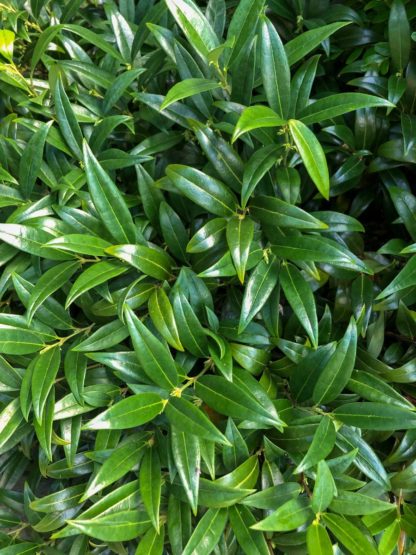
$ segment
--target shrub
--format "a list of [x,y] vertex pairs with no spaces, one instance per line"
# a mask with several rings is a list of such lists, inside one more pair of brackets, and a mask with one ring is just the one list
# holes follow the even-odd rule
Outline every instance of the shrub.
[[411,190],[416,159],[415,130],[416,69],[409,24],[416,16],[413,2],[350,2],[265,0],[151,0],[107,2],[48,0],[11,0],[1,5],[0,142],[0,309],[0,555],[112,553],[144,555],[307,554],[351,553],[357,555],[415,553],[416,427],[415,398],[416,272],[416,199]]

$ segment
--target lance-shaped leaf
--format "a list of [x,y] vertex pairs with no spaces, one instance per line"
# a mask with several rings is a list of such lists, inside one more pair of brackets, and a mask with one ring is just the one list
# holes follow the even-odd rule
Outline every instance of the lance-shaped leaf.
[[55,379],[59,370],[61,359],[60,347],[56,346],[47,350],[37,356],[36,361],[33,366],[31,383],[33,407],[36,419],[41,423],[45,404],[46,404],[49,393],[54,385]]
[[351,318],[349,325],[343,337],[337,346],[335,352],[321,371],[315,386],[312,397],[316,404],[327,403],[333,400],[342,392],[351,376],[352,372],[354,368],[357,344],[357,327],[354,318]]
[[340,94],[330,95],[312,102],[296,116],[306,125],[321,122],[327,119],[332,119],[343,114],[360,109],[374,107],[380,107],[393,108],[394,104],[382,98],[361,93],[344,93]]
[[161,105],[160,110],[163,110],[172,104],[180,100],[205,92],[221,88],[221,84],[213,80],[202,78],[190,78],[182,81],[173,86],[168,92],[164,100]]
[[330,454],[335,444],[336,432],[333,421],[325,415],[321,420],[306,454],[302,460],[296,468],[294,472],[299,473],[303,472],[325,458]]
[[318,344],[318,323],[314,296],[311,287],[300,272],[295,266],[286,263],[282,265],[280,275],[280,282],[284,293],[287,300],[307,334],[311,341],[312,345],[316,348]]
[[180,351],[185,350],[181,344],[177,325],[171,304],[168,297],[163,289],[157,288],[151,295],[148,302],[148,306],[149,314],[156,328],[165,340],[174,348]]
[[363,273],[372,274],[372,270],[361,260],[350,251],[340,244],[330,239],[316,236],[304,236],[289,236],[282,238],[277,238],[273,239],[272,251],[278,258],[285,258],[294,261],[325,263]]
[[167,0],[166,4],[169,10],[191,45],[203,58],[207,57],[209,52],[219,45],[218,39],[210,24],[198,6],[191,0]]
[[350,20],[346,22],[336,22],[310,30],[300,34],[285,45],[286,54],[290,65],[293,65],[318,46],[335,32],[345,26],[350,24]]
[[298,497],[298,498],[287,501],[273,513],[251,527],[255,530],[266,531],[289,531],[297,528],[309,520],[313,514],[310,507],[310,500],[304,497]]
[[255,218],[260,220],[264,224],[280,227],[286,227],[294,229],[328,229],[327,225],[305,211],[276,197],[260,195],[254,198],[250,204],[250,212]]
[[76,118],[75,114],[64,89],[61,78],[58,78],[55,87],[54,102],[55,100],[55,109],[59,126],[66,142],[71,151],[79,161],[82,159],[82,149],[81,151],[83,137],[81,129]]
[[405,5],[402,0],[394,0],[392,3],[388,23],[388,33],[390,52],[393,64],[396,70],[402,72],[405,68],[408,62],[411,46],[411,41],[410,37],[411,31]]
[[126,398],[116,403],[108,409],[91,420],[84,425],[84,429],[93,430],[116,430],[134,428],[154,419],[159,414],[162,412],[166,403],[160,396],[154,393],[140,393]]
[[92,201],[103,223],[111,235],[117,242],[124,243],[135,242],[136,238],[136,229],[130,212],[118,188],[99,163],[86,142],[84,141],[83,153],[88,185]]
[[233,193],[221,182],[209,176],[202,172],[191,167],[177,164],[172,164],[167,167],[166,173],[173,183],[176,188],[185,196],[198,205],[215,215],[225,217],[231,216],[235,211],[237,205],[237,201]]
[[254,224],[253,220],[247,217],[243,218],[239,216],[228,219],[226,231],[226,236],[228,245],[234,265],[236,269],[237,275],[241,283],[244,283],[245,272],[251,245],[254,233]]
[[120,263],[107,261],[102,261],[94,264],[82,272],[75,281],[68,294],[65,305],[65,309],[76,300],[80,295],[101,284],[128,271],[128,268]]
[[145,452],[141,462],[139,474],[140,492],[144,505],[155,529],[158,531],[160,526],[160,521],[159,516],[161,497],[162,479],[160,459],[156,447],[149,447]]
[[256,399],[239,386],[226,380],[225,378],[217,376],[204,376],[197,380],[195,387],[196,394],[209,406],[221,414],[224,414],[233,418],[248,420],[257,423],[261,426],[281,426],[282,422],[270,415],[268,410],[263,407]]
[[270,20],[263,16],[263,20],[261,26],[261,70],[263,83],[267,99],[270,106],[278,115],[285,119],[288,115],[290,106],[290,69],[285,49],[276,29]]
[[306,539],[308,551],[309,554],[324,555],[333,555],[333,549],[331,541],[329,535],[324,526],[323,526],[317,522],[313,522],[307,529],[307,534]]
[[412,429],[416,428],[416,412],[393,406],[384,405],[383,403],[369,402],[346,403],[334,410],[335,417],[345,424],[363,429],[384,431],[404,429]]
[[193,253],[203,252],[212,248],[222,240],[225,234],[227,222],[224,218],[213,218],[200,228],[192,237],[186,247],[186,252]]
[[175,362],[170,352],[147,328],[127,305],[125,311],[125,317],[126,321],[138,359],[143,369],[151,381],[164,389],[171,390],[178,384],[178,374],[176,368]]
[[244,171],[242,188],[241,193],[241,204],[244,209],[250,197],[258,184],[271,168],[276,164],[279,148],[277,145],[271,144],[273,145],[267,145],[255,151],[246,164]]
[[40,278],[34,287],[31,293],[27,309],[27,318],[29,323],[37,310],[43,303],[47,299],[55,292],[65,285],[72,276],[80,267],[79,261],[70,261],[54,266],[45,272]]
[[168,419],[177,430],[189,433],[197,436],[205,440],[210,441],[218,442],[225,445],[229,445],[227,438],[218,430],[201,409],[197,408],[194,404],[182,397],[172,397],[166,406],[165,413]]
[[200,451],[200,443],[198,437],[178,430],[173,425],[171,428],[171,445],[174,462],[189,503],[194,514],[196,514],[198,505],[199,479],[199,472],[201,456]]
[[67,520],[70,525],[86,535],[105,542],[119,542],[132,540],[142,535],[148,530],[151,525],[150,519],[145,511],[141,511],[137,510],[124,510],[102,515],[89,519]]
[[25,148],[21,157],[19,165],[19,182],[22,193],[25,198],[29,198],[39,174],[43,157],[44,147],[48,133],[53,122],[49,122],[47,123],[43,123],[30,139]]
[[258,21],[265,3],[265,0],[241,0],[236,7],[230,22],[227,34],[227,39],[234,41],[232,49],[228,56],[228,64],[232,64],[234,60],[239,57],[244,47],[253,36],[256,31]]
[[234,142],[243,134],[256,129],[267,127],[277,127],[285,125],[287,121],[272,109],[265,106],[258,105],[256,106],[252,106],[245,109],[237,122],[232,138],[232,142]]
[[246,286],[243,299],[240,316],[238,332],[242,333],[256,314],[260,311],[267,301],[276,285],[278,281],[279,269],[279,265],[273,256],[269,261],[263,260],[257,265],[251,274]]
[[325,199],[329,199],[329,188],[330,190],[329,174],[325,154],[321,145],[312,131],[303,123],[297,120],[291,119],[289,122],[289,129],[306,169],[309,175],[319,191]]
[[82,500],[86,500],[96,493],[117,481],[130,471],[137,464],[144,452],[146,443],[143,438],[139,440],[129,441],[115,448],[99,469],[85,491],[82,496]]
[[163,280],[169,279],[173,262],[170,256],[162,249],[143,245],[118,245],[107,248],[106,252],[111,255],[114,256],[136,268],[145,274],[156,279]]
[[46,247],[46,243],[53,238],[53,235],[44,229],[27,225],[8,223],[0,223],[0,240],[23,252],[44,258],[54,260],[68,260],[72,257],[64,253],[60,253]]
[[226,509],[209,509],[200,520],[184,549],[182,555],[209,555],[218,543],[227,523],[228,515]]
[[79,254],[83,254],[93,256],[105,256],[105,249],[111,246],[109,242],[99,237],[95,237],[91,235],[83,234],[68,234],[51,240],[45,245],[49,248],[56,249],[62,251],[73,252]]
[[412,287],[416,285],[416,256],[412,256],[402,269],[394,278],[389,284],[377,297],[377,299],[382,299],[409,287]]
[[367,535],[366,535],[356,526],[351,522],[342,516],[327,513],[323,515],[323,520],[325,524],[338,540],[351,552],[358,555],[377,555],[378,552],[373,541],[369,540]]
[[250,528],[257,522],[253,514],[249,508],[242,505],[236,505],[229,508],[229,513],[230,523],[239,544],[244,549],[246,553],[250,553],[258,555],[269,555],[270,553],[266,540],[263,534]]

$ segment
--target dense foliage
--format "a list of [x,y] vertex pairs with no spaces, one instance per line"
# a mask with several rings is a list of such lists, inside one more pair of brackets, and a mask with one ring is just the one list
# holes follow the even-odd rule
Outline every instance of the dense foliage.
[[416,18],[415,2],[298,0],[127,0],[99,2],[91,0],[7,0],[0,5],[0,554],[238,555],[297,554],[398,555],[416,553],[416,311],[416,198],[413,193],[416,157],[416,59],[411,27]]

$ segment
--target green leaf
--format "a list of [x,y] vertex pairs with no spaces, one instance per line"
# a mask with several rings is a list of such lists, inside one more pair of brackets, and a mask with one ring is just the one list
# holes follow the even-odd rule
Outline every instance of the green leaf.
[[105,256],[105,249],[111,246],[109,242],[99,237],[95,237],[91,235],[81,234],[68,234],[51,240],[45,245],[49,248],[56,249],[60,251],[69,252],[93,256]]
[[263,260],[258,264],[252,272],[245,288],[241,310],[238,331],[239,334],[243,332],[253,318],[263,307],[270,296],[278,281],[279,271],[279,265],[273,256],[269,261]]
[[358,555],[377,555],[377,550],[373,542],[369,540],[367,536],[356,526],[342,516],[327,513],[322,516],[324,522],[337,539],[350,551]]
[[35,184],[40,172],[44,149],[45,142],[50,129],[53,122],[49,122],[41,125],[28,142],[23,152],[19,165],[19,185],[25,199],[30,197]]
[[174,462],[186,494],[189,503],[194,514],[196,514],[198,505],[199,477],[200,459],[201,459],[200,450],[200,445],[198,437],[178,430],[173,426],[171,428],[171,445]]
[[164,527],[162,526],[158,531],[152,528],[147,531],[141,539],[139,545],[135,551],[135,555],[162,555],[164,547]]
[[220,242],[225,233],[227,222],[224,218],[213,218],[200,228],[192,237],[186,247],[186,252],[193,253],[203,252],[212,248]]
[[288,236],[281,239],[277,237],[273,239],[272,252],[279,258],[286,258],[292,261],[312,262],[325,263],[335,266],[355,271],[371,274],[371,269],[366,266],[364,262],[340,244],[330,239],[314,236],[304,236]]
[[227,511],[223,509],[209,509],[200,520],[184,549],[182,555],[209,555],[218,543],[227,523],[228,517]]
[[280,227],[295,229],[327,229],[328,226],[307,212],[276,197],[266,196],[261,195],[254,198],[251,202],[249,207],[250,211],[254,218],[259,219],[263,224]]
[[252,38],[255,33],[258,21],[265,4],[265,0],[241,0],[237,5],[230,22],[227,34],[227,40],[234,39],[234,43],[228,60],[228,64],[231,64],[238,58],[247,42]]
[[159,288],[154,290],[148,301],[148,306],[149,314],[156,328],[165,340],[174,348],[182,352],[184,349],[180,341],[177,323],[174,314],[171,304],[168,297],[163,289]]
[[307,452],[302,460],[296,468],[294,472],[299,473],[303,472],[327,457],[331,452],[335,444],[336,432],[335,427],[331,419],[327,416],[323,416],[315,433],[312,442],[309,447]]
[[243,134],[256,129],[267,127],[279,127],[285,125],[286,121],[277,113],[272,109],[265,106],[257,105],[245,109],[242,113],[235,127],[232,138],[232,142],[234,142]]
[[286,263],[282,265],[280,275],[280,283],[287,300],[307,334],[313,346],[316,348],[318,344],[318,323],[315,302],[312,290],[310,286],[301,273],[295,266]]
[[240,419],[246,419],[257,423],[261,426],[281,426],[280,420],[275,418],[253,397],[240,387],[219,376],[204,376],[197,380],[195,387],[196,394],[209,406],[221,414]]
[[312,499],[312,508],[315,513],[319,514],[326,510],[331,503],[334,497],[337,493],[337,489],[330,468],[325,460],[320,460],[317,466],[316,476]]
[[79,296],[93,288],[98,286],[106,282],[111,279],[127,272],[128,268],[115,262],[105,261],[94,263],[94,264],[82,272],[75,281],[68,294],[65,305],[65,309],[76,300]]
[[391,57],[394,68],[402,73],[408,63],[411,46],[410,33],[411,32],[405,6],[402,0],[393,0],[391,6],[388,24],[388,33],[390,52]]
[[81,150],[83,138],[82,132],[77,120],[74,112],[62,84],[61,78],[58,78],[55,88],[54,100],[55,104],[55,109],[59,126],[65,141],[73,154],[78,160],[82,160],[82,150]]
[[319,142],[314,134],[305,124],[300,121],[291,119],[288,123],[290,132],[304,164],[309,175],[319,191],[325,199],[329,199],[329,190],[330,186],[328,169],[325,154]]
[[149,516],[156,531],[158,531],[160,526],[159,521],[159,515],[161,496],[162,480],[160,459],[156,449],[153,446],[145,451],[140,467],[139,478],[140,488],[140,492],[144,505]]
[[171,278],[171,270],[173,262],[170,256],[160,248],[149,246],[128,244],[126,245],[118,245],[107,248],[105,252],[129,264],[145,274],[156,279],[165,280]]
[[370,402],[355,402],[345,404],[335,409],[334,413],[335,417],[345,424],[358,427],[362,429],[387,431],[401,429],[412,429],[416,428],[416,413],[412,411],[394,406],[387,406],[382,403]]
[[337,346],[335,352],[321,371],[314,389],[312,397],[316,404],[327,403],[334,400],[343,390],[348,382],[354,368],[357,343],[357,328],[354,318],[351,318],[349,325],[343,337]]
[[1,240],[17,249],[30,254],[52,260],[67,260],[71,257],[63,253],[59,253],[45,246],[46,243],[53,238],[53,235],[43,229],[26,225],[11,223],[0,223],[0,238]]
[[400,291],[409,287],[413,287],[416,283],[416,256],[410,257],[410,259],[384,290],[375,298],[378,299],[382,299]]
[[214,425],[201,410],[189,401],[182,397],[171,397],[165,409],[166,416],[172,425],[179,431],[195,435],[204,440],[218,442],[225,445],[229,445],[229,441]]
[[0,352],[4,354],[17,355],[23,355],[33,353],[41,350],[45,345],[44,337],[35,331],[12,325],[0,323]]
[[329,536],[325,528],[321,524],[314,522],[308,527],[306,539],[308,551],[309,555],[333,555],[333,549],[331,541]]
[[331,510],[336,513],[346,515],[366,515],[391,510],[391,504],[387,502],[356,492],[343,491],[338,493],[337,497],[332,500],[330,507]]
[[127,474],[137,463],[143,453],[146,445],[143,438],[139,440],[129,441],[115,448],[99,469],[85,491],[82,496],[82,501],[88,500],[95,494],[118,480]]
[[243,182],[241,192],[241,204],[244,209],[256,187],[269,170],[277,163],[277,155],[280,148],[273,144],[271,145],[267,145],[255,151],[246,164],[244,169]]
[[125,315],[126,321],[137,357],[143,369],[152,382],[156,383],[160,387],[169,391],[176,387],[178,383],[178,375],[175,363],[170,352],[147,328],[137,317],[128,306],[125,309]]
[[395,105],[384,99],[369,95],[360,93],[344,93],[326,96],[311,103],[296,116],[306,125],[322,122],[327,119],[332,119],[349,112],[364,108],[379,107],[393,108]]
[[252,526],[251,528],[255,530],[266,531],[279,531],[281,532],[293,530],[304,524],[306,522],[311,518],[312,514],[310,507],[310,503],[308,499],[304,497],[298,497],[298,498],[290,500],[285,503],[269,516]]
[[118,402],[102,413],[85,424],[83,429],[94,430],[115,430],[133,428],[152,420],[163,411],[166,403],[160,396],[154,393],[140,393],[126,398]]
[[145,533],[151,525],[150,519],[144,511],[132,510],[124,510],[102,515],[89,519],[68,520],[69,524],[84,534],[105,542],[117,542],[133,540]]
[[121,243],[135,242],[136,238],[136,229],[130,212],[118,188],[104,170],[97,160],[86,142],[84,141],[83,151],[87,180],[91,198],[98,213],[103,223],[113,238]]
[[221,84],[213,80],[202,78],[190,78],[182,81],[173,86],[168,92],[159,110],[163,110],[172,104],[176,102],[201,93],[221,88]]
[[288,59],[282,42],[272,22],[263,16],[261,27],[261,70],[263,83],[267,99],[270,106],[278,115],[285,120],[288,116],[290,105],[290,71]]
[[14,47],[15,33],[11,31],[3,28],[0,32],[0,51],[1,55],[5,57],[8,61],[13,62],[13,51]]
[[172,164],[167,167],[166,173],[173,183],[176,188],[185,196],[198,205],[204,208],[213,214],[223,217],[229,217],[234,213],[237,203],[235,196],[223,183],[209,176],[198,170],[187,166],[176,164]]
[[166,4],[170,12],[181,29],[189,42],[202,57],[206,58],[209,52],[219,45],[217,37],[210,24],[197,5],[191,0],[167,0]]
[[254,222],[249,218],[243,218],[236,216],[228,220],[226,231],[226,236],[229,249],[236,269],[237,275],[241,283],[244,283],[245,272],[251,244],[253,239],[254,231]]
[[285,46],[286,53],[290,66],[293,65],[313,50],[334,33],[345,26],[350,24],[350,20],[345,22],[338,22],[312,29],[300,34],[296,37],[288,42]]
[[38,355],[33,366],[31,381],[32,399],[33,407],[35,416],[40,424],[42,421],[46,402],[49,394],[54,385],[55,380],[60,367],[61,355],[59,346],[48,349],[48,350]]
[[188,351],[195,356],[200,357],[205,355],[208,350],[208,344],[206,336],[198,318],[189,302],[183,294],[179,292],[174,294],[173,307],[176,321],[177,321],[181,342]]
[[68,281],[80,267],[80,263],[77,261],[69,261],[54,266],[44,273],[37,282],[31,292],[27,309],[27,318],[29,324],[40,306],[55,292],[68,282]]
[[251,527],[256,521],[252,513],[248,507],[238,505],[230,507],[229,512],[230,524],[239,544],[244,550],[244,552],[250,555],[269,555],[270,551],[266,542],[264,535],[251,529]]

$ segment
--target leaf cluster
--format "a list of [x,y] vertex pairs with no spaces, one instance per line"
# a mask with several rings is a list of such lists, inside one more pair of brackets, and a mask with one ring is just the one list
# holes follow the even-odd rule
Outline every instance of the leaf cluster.
[[246,555],[391,555],[416,554],[416,192],[416,107],[415,5],[412,1],[246,0],[70,0],[7,0],[0,8],[0,554]]

